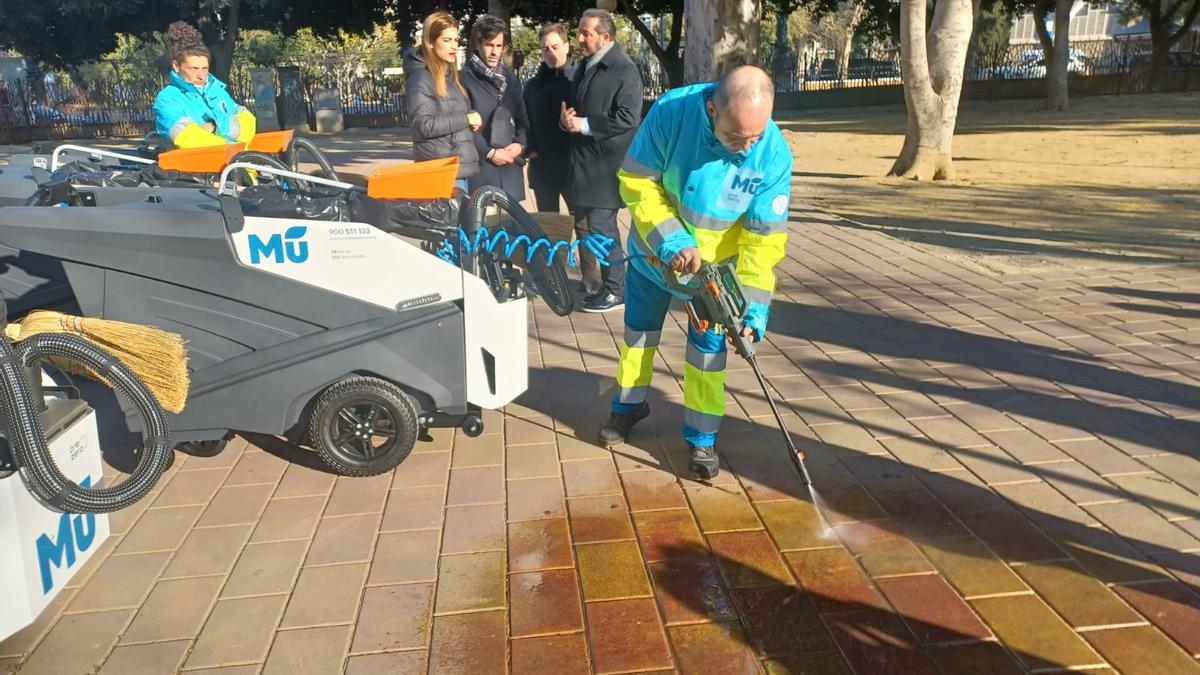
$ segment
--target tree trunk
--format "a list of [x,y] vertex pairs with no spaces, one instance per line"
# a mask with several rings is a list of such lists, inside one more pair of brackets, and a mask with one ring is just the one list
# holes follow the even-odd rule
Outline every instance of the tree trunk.
[[[1164,77],[1168,63],[1168,55],[1171,49],[1186,35],[1191,31],[1200,14],[1200,0],[1194,0],[1189,4],[1183,0],[1178,0],[1169,7],[1164,14],[1157,1],[1151,4],[1149,21],[1152,45],[1151,88],[1154,92],[1162,91],[1165,84]],[[1187,13],[1180,16],[1180,20],[1176,21],[1176,16],[1185,5],[1189,7]]]
[[972,0],[941,0],[935,5],[933,20],[926,34],[926,0],[901,0],[901,62],[907,113],[907,129],[903,147],[889,174],[919,180],[949,180],[955,177],[952,161],[951,148],[961,90],[966,55],[973,23]]
[[227,10],[227,19],[224,27],[222,39],[213,49],[213,66],[212,71],[217,78],[228,83],[239,30],[241,0],[232,0]]
[[[1046,110],[1065,111],[1069,109],[1069,80],[1068,75],[1070,58],[1069,39],[1070,11],[1072,0],[1045,0],[1034,6],[1034,21],[1037,35],[1043,49],[1047,90]],[[1055,17],[1054,32],[1053,37],[1048,33],[1045,24],[1050,9],[1054,9]]]
[[849,64],[852,54],[853,42],[856,32],[857,25],[861,22],[864,14],[864,2],[860,0],[853,0],[854,4],[848,20],[845,33],[838,56],[839,60],[839,68],[838,73],[840,79],[849,79]]
[[678,0],[672,4],[672,29],[670,41],[664,48],[650,28],[644,24],[634,8],[630,6],[628,2],[622,1],[619,6],[620,11],[631,23],[633,27],[646,42],[651,51],[659,61],[668,79],[669,86],[673,88],[684,84],[683,75],[683,60],[679,52],[679,48],[681,37],[682,15],[682,0]]
[[510,17],[510,10],[508,0],[488,0],[487,7],[487,13],[503,20],[507,23]]
[[761,0],[685,0],[685,19],[687,27],[687,37],[684,56],[684,78],[686,82],[712,81],[718,78],[726,71],[736,66],[748,64],[760,65],[759,52],[761,24]]

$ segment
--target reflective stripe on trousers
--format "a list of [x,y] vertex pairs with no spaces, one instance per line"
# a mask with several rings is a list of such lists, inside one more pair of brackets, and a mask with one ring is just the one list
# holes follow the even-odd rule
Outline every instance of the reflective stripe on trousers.
[[[625,329],[617,375],[618,391],[613,400],[613,412],[622,413],[645,401],[653,375],[654,360],[666,314],[672,297],[634,267],[626,277]],[[727,353],[723,332],[713,328],[700,333],[689,325],[686,362],[684,366],[684,437],[693,446],[713,446],[725,410],[724,382]]]

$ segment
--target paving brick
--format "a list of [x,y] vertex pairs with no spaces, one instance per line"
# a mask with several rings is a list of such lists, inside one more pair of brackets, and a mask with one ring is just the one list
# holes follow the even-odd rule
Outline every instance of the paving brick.
[[804,593],[791,585],[740,589],[731,592],[736,607],[749,630],[751,641],[760,657],[832,651],[835,647],[830,635],[822,624],[812,603],[807,600]]
[[287,596],[264,597],[222,600],[218,602],[201,632],[185,664],[188,669],[217,666],[232,663],[261,661],[266,655]]
[[570,569],[511,574],[509,578],[511,635],[515,637],[582,631],[584,627],[579,597],[579,589],[575,571]]
[[217,577],[200,578],[160,581],[150,593],[122,638],[123,643],[158,641],[192,638],[199,632],[222,585],[224,579]]
[[161,509],[148,509],[137,522],[124,536],[114,552],[120,554],[138,553],[157,551],[170,551],[176,549],[189,531],[203,507],[197,506],[186,506]]
[[965,468],[956,458],[927,439],[923,438],[889,438],[880,441],[890,453],[906,465],[923,469],[927,471],[945,471]]
[[988,445],[989,441],[967,425],[955,418],[948,416],[944,417],[909,419],[909,421],[934,442],[946,448],[964,448]]
[[1036,473],[1075,504],[1088,504],[1100,502],[1121,500],[1127,498],[1114,485],[1091,469],[1078,462],[1067,462],[1050,464],[1036,467]]
[[896,523],[891,521],[872,521],[834,527],[839,539],[854,553],[858,556],[867,572],[875,577],[892,575],[911,574],[935,571],[918,547],[899,533],[900,529]]
[[228,597],[288,592],[295,580],[307,550],[308,541],[285,541],[246,545],[242,552],[222,591],[222,596]]
[[1049,531],[1066,527],[1070,528],[1095,524],[1097,520],[1046,482],[1037,482],[998,486],[995,489],[1012,503],[1037,526],[1044,530]]
[[1094,577],[1105,583],[1125,583],[1167,578],[1164,571],[1128,544],[1125,540],[1102,527],[1077,527],[1047,531],[1050,536]]
[[984,435],[993,443],[1023,464],[1032,464],[1068,460],[1070,457],[1043,438],[1025,429],[985,432]]
[[1017,675],[1025,672],[1001,644],[993,642],[979,642],[960,645],[946,646],[928,649],[927,653],[943,673],[975,673],[993,675]]
[[1172,520],[1200,517],[1200,496],[1159,474],[1140,474],[1142,475],[1113,476],[1110,480],[1139,501],[1153,509],[1165,518]]
[[566,517],[567,513],[561,480],[557,478],[546,478],[515,481],[510,481],[508,488],[508,518],[510,522],[526,520],[539,520],[554,517]]
[[556,439],[558,447],[559,460],[566,463],[578,460],[611,459],[613,451],[596,444],[573,436],[560,433]]
[[503,552],[486,552],[441,557],[438,572],[437,597],[435,607],[436,613],[458,612],[496,608],[503,608],[505,604],[505,557]]
[[567,520],[559,518],[545,520],[514,523],[508,524],[508,555],[510,572],[534,571],[543,569],[569,567],[573,566],[572,545]]
[[963,597],[1023,592],[1029,589],[979,538],[969,536],[934,539],[921,544],[923,551]]
[[251,525],[236,525],[225,527],[193,530],[186,538],[163,574],[163,578],[228,574],[250,534]]
[[761,527],[761,523],[746,497],[740,493],[720,487],[698,487],[685,490],[702,531],[709,532],[756,529]]
[[228,474],[228,469],[220,468],[194,471],[178,472],[161,489],[157,497],[153,499],[153,507],[164,507],[190,505],[204,505],[208,503],[221,485]]
[[465,553],[503,549],[505,536],[505,509],[503,504],[474,506],[450,507],[446,509],[442,550],[443,554]]
[[918,650],[916,640],[896,615],[889,612],[869,609],[824,615],[823,619],[846,658],[857,672],[935,673],[927,658]]
[[971,600],[971,604],[989,625],[1004,644],[1009,647],[1026,667],[1032,669],[1096,665],[1103,665],[1103,660],[1077,635],[1073,632],[1036,596],[1026,595]]
[[796,550],[829,546],[833,540],[831,534],[825,527],[811,502],[798,500],[759,502],[756,507],[763,522],[780,550]]
[[563,675],[590,675],[591,670],[584,635],[580,633],[569,635],[560,635],[517,639],[513,639],[510,644],[511,656],[511,672],[515,675],[538,675],[551,672]]
[[1031,468],[1026,466],[997,446],[974,446],[976,447],[957,449],[953,448],[948,450],[951,455],[988,485],[993,485],[1036,480],[1038,475]]
[[614,465],[611,459],[600,459],[574,462],[563,462],[562,467],[567,497],[582,497],[615,494],[621,493],[621,485]]
[[653,601],[649,599],[634,599],[606,602],[588,602],[586,608],[589,636],[596,673],[600,674],[659,668],[671,668],[672,660],[662,625]]
[[1193,657],[1185,653],[1152,627],[1139,626],[1089,632],[1084,635],[1107,661],[1120,672],[1132,675],[1145,674],[1200,672],[1200,666]]
[[1171,454],[1143,458],[1143,462],[1180,485],[1196,493],[1200,493],[1200,460],[1185,455]]
[[784,553],[786,561],[804,590],[820,612],[843,611],[849,608],[866,607],[887,609],[882,597],[869,580],[853,557],[844,548],[832,548]]
[[619,494],[605,496],[571,499],[567,501],[573,539],[576,544],[610,541],[629,540],[634,538],[634,532],[623,496]]
[[715,533],[708,536],[709,544],[728,587],[739,588],[793,583],[791,576],[766,531],[758,530],[743,532]]
[[1157,627],[1173,639],[1192,655],[1200,655],[1200,595],[1195,588],[1190,589],[1184,584],[1172,581],[1166,582],[1114,587],[1114,590]]
[[443,524],[446,489],[443,485],[423,487],[395,489],[389,492],[380,529],[384,532],[423,529],[440,528]]
[[486,467],[456,468],[450,472],[450,479],[446,502],[447,506],[459,506],[481,504],[500,504],[505,502],[504,468],[500,466]]
[[585,600],[589,601],[649,596],[651,591],[646,575],[645,565],[635,541],[581,545],[576,547],[577,562]]
[[336,516],[379,513],[383,510],[392,480],[390,473],[366,478],[356,477],[339,477],[323,514],[325,517]]
[[1005,501],[995,492],[982,483],[979,479],[966,470],[918,474],[920,479],[950,511],[961,518],[964,514],[977,512],[1005,505]]
[[746,638],[738,623],[709,623],[683,626],[675,626],[668,629],[668,634],[678,660],[678,664],[681,672],[698,674],[711,673],[715,675],[756,675],[761,671],[754,653],[748,646]]
[[434,589],[433,584],[411,584],[394,586],[370,587],[365,589],[351,647],[351,652],[361,652],[418,648],[427,644],[427,635],[430,624]]
[[989,545],[1000,557],[1008,562],[1029,562],[1065,558],[1064,552],[1031,524],[1028,520],[1012,507],[1005,506],[969,514],[960,514],[960,518],[975,534]]
[[240,524],[254,524],[262,513],[274,489],[274,483],[261,484],[235,485],[231,486],[227,483],[215,495],[196,524],[199,527],[211,527]]
[[311,496],[285,499],[274,499],[268,502],[266,507],[253,529],[250,541],[255,542],[279,541],[293,539],[308,539],[312,536],[325,505],[326,496]]
[[263,670],[263,675],[317,675],[340,671],[353,627],[347,625],[284,631],[277,633]]
[[768,675],[851,675],[852,671],[840,653],[834,652],[810,654],[800,656],[785,656],[771,659],[764,661],[764,666]]
[[440,531],[416,531],[399,533],[387,533],[379,535],[372,559],[368,583],[373,585],[382,584],[435,581],[437,577],[437,566],[441,536]]
[[452,469],[471,467],[500,466],[504,464],[504,438],[502,434],[489,434],[473,437],[461,436],[456,438],[452,454]]
[[358,515],[321,519],[314,537],[305,564],[314,565],[369,561],[371,557],[371,550],[377,535],[379,520],[379,515]]
[[733,469],[751,502],[759,503],[775,501],[787,501],[808,499],[808,489],[787,455],[778,451],[767,455],[760,453],[732,459]]
[[921,644],[934,644],[987,638],[992,635],[970,608],[946,581],[937,574],[882,579],[878,581],[879,587]]
[[967,534],[967,530],[957,518],[953,515],[927,490],[922,487],[917,491],[895,493],[877,497],[880,504],[900,525],[903,530],[915,539],[921,540],[933,537],[941,537]]
[[190,644],[190,639],[170,642],[164,642],[117,647],[107,659],[99,671],[100,675],[124,675],[130,673],[163,673],[176,672]]
[[361,591],[369,567],[364,563],[304,568],[291,595],[281,623],[280,628],[294,628],[352,622],[357,614]]
[[702,558],[698,559],[674,559],[648,565],[654,584],[655,592],[667,624],[688,623],[707,621],[727,621],[736,619],[737,615],[729,598],[721,584],[715,564],[711,559]]
[[112,556],[104,558],[97,570],[72,598],[69,611],[84,611],[136,607],[150,590],[170,557],[168,552]]
[[1136,548],[1145,553],[1151,554],[1161,551],[1168,552],[1200,548],[1200,542],[1156,513],[1146,506],[1134,502],[1089,505],[1085,509],[1106,526],[1124,537]]
[[1081,567],[1069,563],[1026,564],[1016,568],[1016,572],[1052,607],[1073,627],[1080,628],[1135,623],[1142,620],[1107,587],[1089,576]]
[[443,673],[450,675],[479,675],[496,673],[502,675],[506,672],[508,663],[506,650],[505,615],[503,611],[492,611],[436,617],[433,625],[429,661],[430,672]]
[[22,675],[44,673],[86,673],[95,672],[134,610],[115,610],[104,612],[88,613],[63,616],[46,635],[20,667]]
[[395,471],[392,485],[392,489],[399,488],[445,485],[448,475],[451,457],[449,452],[439,452],[435,453],[413,453]]
[[558,477],[560,473],[559,459],[557,449],[553,443],[547,444],[516,447],[510,447],[506,455],[506,470],[507,478],[511,480],[529,478]]
[[337,477],[330,473],[296,464],[290,464],[285,471],[273,494],[273,498],[284,498],[308,496],[325,496],[330,494]]
[[278,482],[288,466],[287,462],[280,458],[265,452],[247,452],[237,461],[224,483],[225,487],[260,484],[273,484]]
[[687,502],[675,476],[669,472],[657,470],[622,472],[621,479],[630,508],[634,511],[686,507]]

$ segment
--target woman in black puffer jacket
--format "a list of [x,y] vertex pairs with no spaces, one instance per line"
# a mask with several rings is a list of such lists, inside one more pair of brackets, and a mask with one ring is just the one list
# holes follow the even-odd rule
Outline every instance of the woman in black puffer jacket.
[[459,23],[446,12],[439,11],[428,16],[424,22],[421,47],[410,50],[405,56],[406,89],[405,108],[413,138],[414,158],[419,161],[457,156],[460,161],[456,185],[466,190],[467,178],[479,172],[479,158],[471,136],[482,124],[482,118],[472,107],[458,76],[456,64],[459,32]]

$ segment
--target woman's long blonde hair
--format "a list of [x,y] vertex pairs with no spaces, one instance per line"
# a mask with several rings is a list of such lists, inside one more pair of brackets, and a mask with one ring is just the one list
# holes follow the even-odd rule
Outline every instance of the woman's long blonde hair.
[[433,80],[436,94],[440,97],[447,96],[446,77],[447,68],[451,70],[456,85],[462,93],[466,93],[461,83],[457,69],[451,69],[449,65],[434,54],[433,46],[435,41],[447,28],[461,29],[458,21],[446,11],[438,11],[431,14],[424,20],[422,34],[422,53]]

